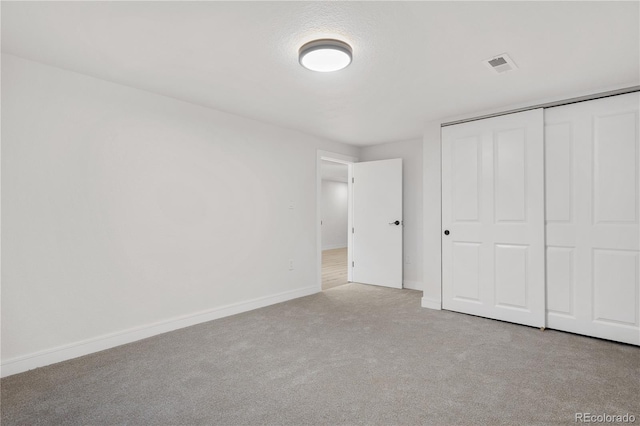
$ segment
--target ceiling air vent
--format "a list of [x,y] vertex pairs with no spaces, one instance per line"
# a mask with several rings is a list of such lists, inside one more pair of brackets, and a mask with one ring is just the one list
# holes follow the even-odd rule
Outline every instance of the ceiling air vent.
[[511,58],[505,53],[488,59],[482,62],[490,69],[499,74],[514,70],[518,68]]

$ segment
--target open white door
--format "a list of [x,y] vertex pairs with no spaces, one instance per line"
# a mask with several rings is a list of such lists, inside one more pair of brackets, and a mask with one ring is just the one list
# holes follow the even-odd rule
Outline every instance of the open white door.
[[545,325],[544,187],[543,164],[543,111],[539,109],[451,126],[442,128],[442,248],[443,308],[450,310],[528,325],[541,327]]
[[353,164],[353,281],[361,283],[397,288],[402,288],[402,252],[403,242],[402,209],[402,158]]

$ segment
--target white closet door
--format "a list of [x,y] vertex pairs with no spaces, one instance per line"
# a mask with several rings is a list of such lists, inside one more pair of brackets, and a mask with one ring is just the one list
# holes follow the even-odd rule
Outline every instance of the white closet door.
[[543,111],[539,109],[446,127],[442,128],[442,240],[443,308],[455,311],[539,327],[545,326],[544,180],[543,163]]
[[640,179],[639,112],[640,94],[634,93],[547,109],[545,113],[547,288],[547,327],[603,338],[640,345],[640,236],[639,219]]

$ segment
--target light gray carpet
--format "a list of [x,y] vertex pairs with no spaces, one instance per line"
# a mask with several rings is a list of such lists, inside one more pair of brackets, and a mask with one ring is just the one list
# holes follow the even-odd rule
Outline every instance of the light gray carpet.
[[421,292],[348,284],[315,295],[196,326],[3,379],[2,384],[2,425],[117,424],[139,425],[370,424],[392,425],[535,424],[574,424],[574,412],[620,414],[633,413],[640,424],[640,348],[554,331],[546,331],[444,311],[420,309]]

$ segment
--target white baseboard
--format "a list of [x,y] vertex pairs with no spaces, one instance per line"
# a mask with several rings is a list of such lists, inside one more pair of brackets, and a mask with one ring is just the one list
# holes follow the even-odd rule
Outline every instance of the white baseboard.
[[345,243],[343,244],[337,244],[322,246],[322,250],[329,250],[341,248],[347,248],[347,244]]
[[100,336],[85,340],[41,351],[7,360],[0,365],[0,377],[5,377],[40,367],[86,355],[171,331],[229,316],[313,294],[320,292],[316,285],[303,288],[227,305],[150,324]]
[[419,290],[423,290],[421,282],[417,281],[403,280],[403,288],[408,289]]
[[440,300],[437,300],[423,297],[421,301],[421,306],[424,308],[432,309],[436,310],[440,310],[442,309]]

